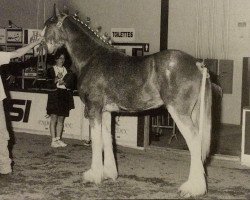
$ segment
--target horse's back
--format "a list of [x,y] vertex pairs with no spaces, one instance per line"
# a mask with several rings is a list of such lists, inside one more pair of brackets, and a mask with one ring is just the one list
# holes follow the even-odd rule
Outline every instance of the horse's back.
[[[138,111],[148,109],[175,102],[182,104],[187,103],[188,105],[192,95],[196,98],[199,86],[197,83],[199,82],[200,74],[195,64],[195,59],[191,56],[181,51],[173,50],[167,50],[147,56],[139,57],[135,57],[127,56],[116,51],[107,52],[106,54],[100,54],[100,57],[95,59],[89,68],[92,69],[84,76],[86,77],[81,86],[86,88],[85,92],[90,93],[96,93],[90,96],[100,97],[105,95],[110,101],[125,109]],[[185,112],[190,109],[189,106],[182,106]]]
[[197,59],[190,55],[182,51],[178,50],[166,50],[150,55],[151,56],[154,58],[156,66],[158,70],[166,70],[166,69],[172,72],[177,71],[181,74],[188,76],[194,73],[198,72],[197,68],[195,64],[197,60]]
[[[194,103],[198,98],[200,86],[201,74],[196,65],[196,59],[190,55],[178,50],[166,50],[154,54],[142,57],[125,57],[123,63],[119,66],[122,70],[113,75],[117,78],[114,85],[114,81],[110,86],[115,91],[122,96],[129,96],[130,102],[135,102],[134,107],[144,104],[149,107],[154,107],[153,104],[156,106],[163,104],[167,105],[172,103],[181,108],[180,113],[189,113]],[[118,93],[120,88],[123,93]]]
[[197,75],[199,71],[196,66],[197,59],[186,53],[179,50],[163,50],[165,51],[158,52],[154,54],[138,57],[127,56],[123,54],[116,52],[110,53],[110,55],[104,59],[102,68],[107,74],[105,75],[113,75],[117,76],[122,75],[121,79],[122,78],[127,78],[135,76],[135,78],[147,78],[151,74],[148,72],[152,72],[152,68],[163,75],[165,75],[167,69],[172,73],[176,73],[190,79]]

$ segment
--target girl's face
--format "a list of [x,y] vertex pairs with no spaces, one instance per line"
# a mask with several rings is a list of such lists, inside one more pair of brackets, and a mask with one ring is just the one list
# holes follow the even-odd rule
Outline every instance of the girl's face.
[[57,60],[56,58],[56,65],[59,66],[63,66],[65,60],[65,56],[63,54],[61,55],[60,56]]

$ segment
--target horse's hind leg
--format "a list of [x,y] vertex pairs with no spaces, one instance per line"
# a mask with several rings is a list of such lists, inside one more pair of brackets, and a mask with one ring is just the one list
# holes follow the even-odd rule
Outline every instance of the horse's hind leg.
[[102,113],[102,137],[103,141],[104,159],[104,178],[110,178],[114,180],[116,179],[118,175],[117,171],[116,164],[113,151],[112,139],[111,132],[111,113],[106,111]]
[[91,135],[92,147],[92,158],[91,169],[87,170],[89,171],[84,172],[83,178],[87,181],[96,183],[97,184],[101,183],[101,182],[103,178],[103,170],[102,153],[103,143],[102,139],[101,124],[101,117],[99,117],[99,120],[97,117],[90,120]]
[[198,113],[197,115],[199,109],[194,109],[193,114],[192,116],[185,115],[181,115],[177,112],[175,108],[171,106],[168,106],[168,110],[171,115],[176,123],[180,131],[185,139],[187,144],[190,151],[191,158],[190,171],[188,180],[179,188],[180,195],[186,197],[197,196],[205,194],[207,190],[206,185],[205,174],[203,165],[201,151],[202,153],[201,144],[202,142],[201,137],[198,133],[198,123],[195,122],[198,116]]

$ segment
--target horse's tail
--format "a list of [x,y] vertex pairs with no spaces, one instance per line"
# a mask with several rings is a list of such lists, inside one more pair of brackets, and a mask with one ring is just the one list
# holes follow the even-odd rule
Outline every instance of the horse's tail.
[[210,151],[211,131],[211,114],[212,98],[211,83],[209,78],[208,77],[207,69],[204,66],[202,69],[202,79],[200,93],[200,100],[199,127],[199,133],[198,133],[201,138],[201,157],[203,162],[204,162]]

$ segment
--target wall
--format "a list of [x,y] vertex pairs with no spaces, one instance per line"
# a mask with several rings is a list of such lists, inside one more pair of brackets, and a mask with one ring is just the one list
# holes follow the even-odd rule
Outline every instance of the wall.
[[[169,5],[170,9],[169,10],[169,48],[178,49],[182,50],[194,56],[197,56],[197,16],[198,12],[202,12],[203,24],[203,30],[208,30],[205,32],[203,31],[201,36],[202,40],[200,43],[201,48],[207,48],[207,53],[202,53],[200,54],[208,58],[225,59],[223,58],[234,60],[233,85],[233,94],[224,94],[222,105],[222,123],[235,124],[239,125],[241,121],[241,108],[242,74],[243,56],[250,56],[250,12],[249,14],[250,6],[250,1],[246,0],[236,0],[238,1],[231,0],[199,1],[203,3],[203,8],[201,11],[197,11],[196,5],[199,0],[170,0]],[[208,42],[208,33],[211,29],[211,14],[207,13],[209,9],[208,4],[213,2],[215,7],[214,20],[214,35],[213,37],[214,43]],[[224,12],[226,9],[228,17],[226,21],[220,13]],[[246,26],[241,27],[237,24],[240,22],[246,22]],[[213,54],[209,53],[209,49],[214,48]],[[210,44],[214,47],[208,46]]]
[[161,1],[159,0],[119,0],[69,0],[68,3],[70,10],[73,11],[77,10],[80,11],[79,15],[82,20],[86,19],[86,15],[91,18],[91,26],[93,27],[102,26],[102,33],[107,32],[110,36],[111,28],[135,28],[135,42],[140,43],[150,43],[150,53],[158,52],[160,47],[160,25],[161,5]]
[[63,8],[63,5],[67,5],[67,0],[1,0],[0,3],[0,26],[3,27],[8,27],[8,20],[10,20],[19,27],[34,29],[32,28],[38,29],[42,29],[43,27],[44,21],[48,19],[52,14],[54,2],[59,8]]
[[45,20],[47,20],[52,14],[54,2],[61,11],[64,5],[68,6],[71,14],[73,14],[78,9],[80,18],[84,21],[88,15],[91,19],[91,26],[94,28],[101,25],[102,27],[102,33],[108,32],[110,36],[111,28],[135,28],[135,43],[150,43],[150,53],[158,52],[160,48],[160,28],[161,6],[161,0],[118,0],[45,0],[0,0],[0,27],[8,27],[8,20],[12,20],[13,23],[22,28],[35,28],[42,29]]

